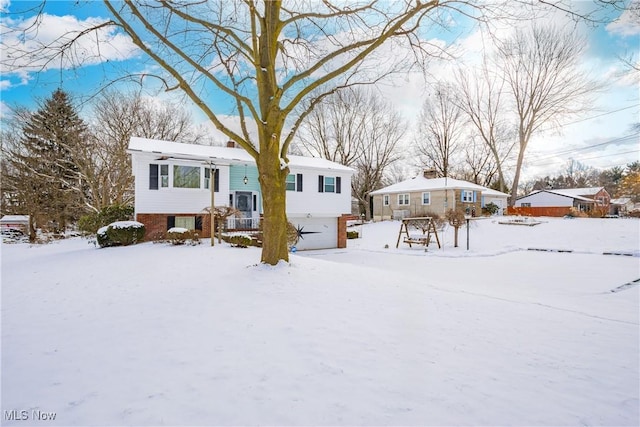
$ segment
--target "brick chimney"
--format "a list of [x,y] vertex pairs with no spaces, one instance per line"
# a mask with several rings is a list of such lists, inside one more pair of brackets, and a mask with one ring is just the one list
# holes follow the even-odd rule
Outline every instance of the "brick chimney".
[[230,141],[228,141],[226,146],[229,148],[236,148],[236,145],[234,141],[228,140]]
[[427,179],[432,179],[437,178],[437,172],[435,168],[430,168],[432,169],[427,169],[423,170],[423,177]]

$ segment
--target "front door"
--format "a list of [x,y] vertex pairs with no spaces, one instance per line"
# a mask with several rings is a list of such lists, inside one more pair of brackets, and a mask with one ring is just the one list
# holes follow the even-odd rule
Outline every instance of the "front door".
[[236,209],[239,211],[240,223],[238,228],[251,228],[251,220],[253,208],[252,203],[252,192],[236,192]]

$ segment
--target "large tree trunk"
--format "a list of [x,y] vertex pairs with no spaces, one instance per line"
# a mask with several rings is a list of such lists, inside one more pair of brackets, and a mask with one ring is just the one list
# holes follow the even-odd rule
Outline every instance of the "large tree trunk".
[[267,152],[262,151],[257,164],[263,200],[263,241],[261,262],[273,265],[277,264],[280,260],[288,261],[287,232],[286,199],[286,176],[288,172],[288,168],[281,170],[278,143]]

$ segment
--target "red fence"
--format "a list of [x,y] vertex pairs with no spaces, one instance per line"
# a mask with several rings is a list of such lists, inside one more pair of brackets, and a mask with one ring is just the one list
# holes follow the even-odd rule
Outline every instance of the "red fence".
[[570,213],[571,207],[508,207],[507,211],[507,215],[512,215],[531,216],[538,217],[542,216],[555,217],[562,217],[567,214]]

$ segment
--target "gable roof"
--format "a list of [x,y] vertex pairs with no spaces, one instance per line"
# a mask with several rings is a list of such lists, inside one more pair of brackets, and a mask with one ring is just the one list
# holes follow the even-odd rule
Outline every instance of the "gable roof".
[[[421,175],[417,176],[369,193],[372,195],[394,193],[424,191],[432,191],[450,189],[455,189],[479,191],[486,192],[487,188],[467,181],[450,178],[438,178],[428,179]],[[496,192],[500,195],[509,196],[504,193]]]
[[[216,146],[212,146],[157,140],[135,137],[131,137],[127,152],[134,153],[138,152],[155,154],[161,157],[174,157],[182,159],[207,161],[230,164],[247,163],[255,164],[255,161],[248,152],[241,148],[235,148]],[[334,170],[344,172],[355,172],[352,168],[324,159],[311,157],[288,155],[289,166],[301,168],[308,168],[328,170]]]
[[550,189],[536,190],[524,196],[519,197],[515,200],[519,200],[544,192],[570,198],[581,201],[588,202],[596,202],[592,197],[585,197],[588,196],[594,196],[604,188],[602,187],[590,187],[588,188],[558,189]]
[[583,188],[561,189],[551,189],[546,191],[554,193],[571,197],[588,196],[594,196],[604,188],[602,187],[589,187],[587,188]]

